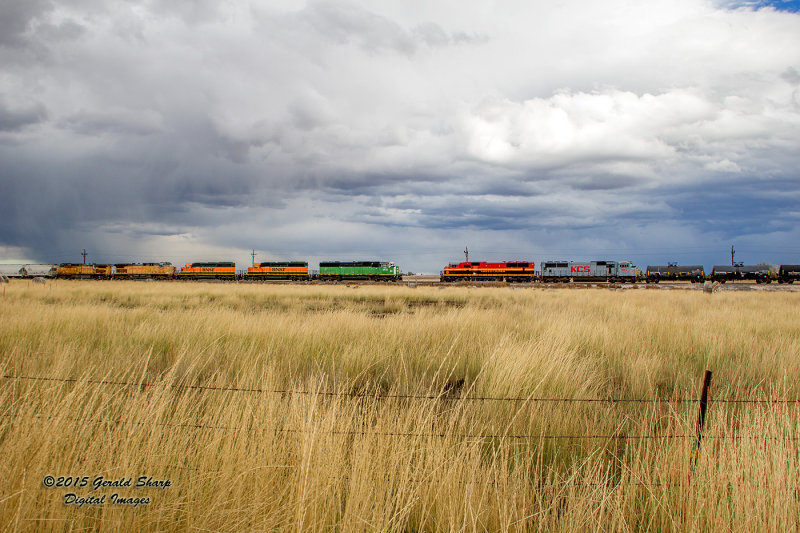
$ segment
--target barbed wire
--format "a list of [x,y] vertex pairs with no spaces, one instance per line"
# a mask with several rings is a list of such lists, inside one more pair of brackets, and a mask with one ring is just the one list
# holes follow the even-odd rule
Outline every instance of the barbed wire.
[[[427,432],[378,431],[356,430],[308,430],[292,428],[260,428],[254,427],[192,423],[145,422],[132,420],[94,418],[84,418],[48,415],[34,415],[5,413],[0,418],[35,418],[41,420],[69,421],[87,424],[97,424],[151,426],[170,428],[208,430],[221,430],[234,432],[288,434],[319,434],[341,436],[402,437],[411,438],[450,438],[479,441],[494,440],[526,441],[543,440],[659,440],[696,439],[697,435],[693,433],[681,434],[629,434],[625,433],[595,434],[547,434],[543,433],[529,434],[497,433]],[[767,435],[739,435],[735,434],[719,435],[704,435],[704,439],[721,440],[755,440],[791,442],[800,441],[800,437],[782,437]]]
[[[3,379],[47,382],[78,383],[146,388],[161,386],[178,390],[234,392],[276,394],[366,398],[373,399],[406,399],[450,401],[498,402],[565,403],[606,403],[610,404],[635,403],[642,404],[679,403],[696,403],[698,399],[688,398],[653,398],[649,399],[625,398],[516,397],[470,396],[460,396],[452,395],[452,387],[445,386],[441,394],[390,394],[378,392],[348,391],[325,391],[294,389],[278,389],[181,384],[167,384],[163,382],[137,382],[20,375],[3,375]],[[750,399],[718,398],[709,403],[750,404],[800,404],[800,399]]]

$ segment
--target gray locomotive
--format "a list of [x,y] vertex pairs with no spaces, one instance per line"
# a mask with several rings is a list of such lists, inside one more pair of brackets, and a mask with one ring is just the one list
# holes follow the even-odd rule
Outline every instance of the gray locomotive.
[[541,282],[589,281],[636,282],[638,275],[638,269],[629,261],[592,261],[588,262],[546,261],[541,264]]

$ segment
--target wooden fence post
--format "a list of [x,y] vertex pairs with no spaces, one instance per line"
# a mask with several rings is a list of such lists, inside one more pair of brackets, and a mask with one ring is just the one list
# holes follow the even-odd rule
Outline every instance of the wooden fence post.
[[695,448],[692,460],[692,471],[699,457],[699,456],[705,421],[708,401],[708,392],[710,385],[712,374],[712,370],[706,370],[704,374],[703,382],[699,404],[699,409],[697,423],[697,435],[695,444]]

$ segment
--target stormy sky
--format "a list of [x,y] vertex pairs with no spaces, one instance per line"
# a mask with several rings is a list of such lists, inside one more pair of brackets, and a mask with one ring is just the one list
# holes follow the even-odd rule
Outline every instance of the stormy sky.
[[256,249],[257,261],[379,259],[396,261],[404,271],[436,272],[470,248],[470,260],[631,259],[636,265],[678,263],[726,264],[733,244],[741,262],[800,263],[800,2],[693,0],[567,0],[559,3],[534,0],[272,0],[268,2],[207,0],[6,0],[0,6],[0,259],[45,262],[79,262],[86,247],[90,262],[234,260],[243,269]]

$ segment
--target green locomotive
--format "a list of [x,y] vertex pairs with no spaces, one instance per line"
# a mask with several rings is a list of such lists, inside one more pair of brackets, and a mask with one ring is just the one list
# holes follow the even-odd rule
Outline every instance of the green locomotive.
[[398,281],[401,277],[400,268],[391,262],[369,261],[364,261],[342,262],[337,261],[333,262],[319,262],[319,280],[362,280],[385,281]]

